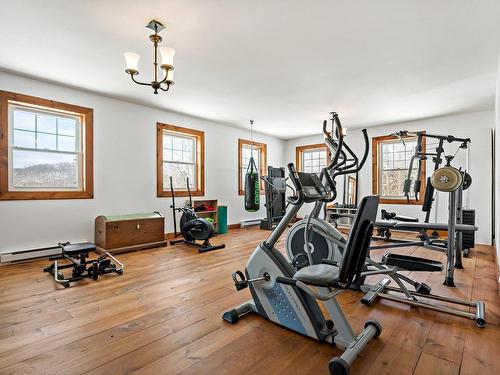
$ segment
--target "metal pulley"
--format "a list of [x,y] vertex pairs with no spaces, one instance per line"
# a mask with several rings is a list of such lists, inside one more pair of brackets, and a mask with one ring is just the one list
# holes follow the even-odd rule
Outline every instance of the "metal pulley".
[[462,185],[463,181],[463,177],[462,172],[455,168],[450,166],[447,166],[436,169],[433,173],[430,180],[432,185],[436,190],[446,192],[451,192],[456,190]]

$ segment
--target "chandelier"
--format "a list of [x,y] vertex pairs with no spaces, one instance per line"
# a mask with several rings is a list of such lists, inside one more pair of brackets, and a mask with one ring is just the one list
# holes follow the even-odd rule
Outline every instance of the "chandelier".
[[[162,31],[165,27],[161,22],[152,19],[146,27],[154,31],[149,37],[154,46],[154,80],[150,82],[139,82],[134,76],[139,74],[138,64],[140,56],[139,54],[132,52],[125,52],[124,55],[126,62],[126,67],[125,72],[130,75],[131,79],[136,83],[140,85],[151,86],[154,90],[154,94],[158,94],[158,90],[167,91],[169,90],[170,86],[174,84],[173,79],[174,68],[173,63],[173,58],[176,51],[172,48],[167,46],[159,47],[158,49],[158,44],[162,42],[162,38],[158,33]],[[161,56],[161,62],[160,67],[163,72],[163,76],[160,80],[158,77],[158,67],[159,63],[158,58],[158,50]]]

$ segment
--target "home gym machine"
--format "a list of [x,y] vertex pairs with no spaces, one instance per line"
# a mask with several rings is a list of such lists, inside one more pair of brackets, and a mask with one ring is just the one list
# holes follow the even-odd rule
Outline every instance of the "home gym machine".
[[[352,229],[351,234],[345,248],[344,257],[339,265],[327,264],[310,265],[297,271],[292,267],[275,245],[303,204],[320,201],[327,202],[331,199],[325,187],[315,173],[298,173],[292,164],[288,164],[290,178],[295,188],[296,196],[286,198],[290,205],[284,217],[266,240],[257,246],[248,261],[244,274],[240,270],[232,274],[237,291],[249,287],[252,296],[251,300],[223,314],[223,320],[235,324],[243,315],[253,312],[275,323],[319,341],[324,341],[334,344],[344,350],[343,355],[331,359],[329,365],[330,374],[341,375],[348,374],[352,362],[372,339],[380,335],[383,327],[376,321],[366,321],[362,332],[356,336],[338,302],[336,296],[361,277],[365,258],[367,254],[375,217],[378,209],[378,197],[372,196],[362,198]],[[325,316],[316,300],[323,301],[329,316]],[[327,178],[329,185],[334,183]],[[333,185],[328,189],[333,192]]]
[[[387,253],[379,263],[367,256],[365,263],[364,275],[383,275],[388,276],[376,285],[365,284],[365,277],[361,277],[352,287],[368,294],[361,301],[366,304],[371,304],[379,297],[403,303],[474,320],[478,327],[483,327],[485,323],[485,314],[484,301],[469,301],[431,294],[431,288],[427,284],[414,281],[399,271],[406,271],[415,272],[419,271],[434,272],[439,272],[443,270],[443,265],[439,262],[423,258]],[[316,206],[308,217],[304,219],[303,228],[309,229],[298,234],[290,230],[289,237],[286,242],[286,252],[293,266],[297,269],[313,264],[320,264],[326,259],[338,264],[342,261],[346,242],[345,238],[335,227],[313,215],[322,210],[316,201]],[[328,175],[334,184],[327,184],[333,187],[332,194],[333,198],[336,194],[335,178],[338,166],[343,161],[333,158],[331,163],[325,168],[321,181],[328,181]],[[324,124],[325,143],[341,149],[347,144],[340,135],[336,141],[332,139],[332,134],[342,134],[340,121],[334,117],[334,122],[337,128],[336,132],[326,132]],[[459,308],[446,307],[431,302],[438,301],[474,308],[474,312],[463,311],[463,307]],[[388,286],[392,280],[398,287]],[[455,230],[459,227],[457,223]]]
[[260,229],[273,230],[286,213],[286,199],[287,179],[285,176],[285,169],[282,167],[276,168],[268,165],[268,172],[267,176],[261,176],[261,178],[265,184],[265,197],[266,201],[265,205],[266,211],[266,218],[261,220]]
[[[120,275],[123,273],[124,265],[120,262],[108,252],[105,253],[96,259],[88,259],[91,252],[96,252],[96,244],[85,242],[72,244],[69,242],[57,244],[61,249],[61,255],[49,258],[53,262],[50,266],[46,267],[43,271],[51,274],[56,282],[61,284],[66,288],[70,286],[70,283],[87,278],[91,278],[96,281],[99,275],[111,273],[116,273]],[[61,270],[70,268],[73,270],[71,276],[65,276]],[[65,260],[70,262],[65,264],[59,264],[58,260]],[[112,263],[112,259],[116,264]]]
[[[466,171],[462,171],[451,166],[451,162],[455,157],[459,150],[468,148],[470,138],[458,138],[451,135],[444,136],[422,132],[411,133],[405,130],[395,133],[404,143],[404,138],[411,137],[416,137],[417,141],[415,152],[410,161],[407,177],[405,181],[403,190],[406,198],[410,201],[411,178],[414,162],[418,162],[417,180],[413,184],[414,197],[418,201],[421,187],[420,172],[427,158],[431,157],[434,164],[434,171],[431,177],[428,177],[422,210],[426,212],[425,223],[404,221],[400,222],[389,220],[375,223],[379,236],[373,239],[381,239],[391,243],[372,247],[372,249],[380,249],[410,246],[422,246],[426,248],[443,252],[447,254],[447,274],[443,285],[454,286],[454,280],[453,276],[455,268],[463,268],[462,261],[462,254],[468,254],[468,249],[474,246],[474,233],[478,229],[474,224],[474,210],[467,210],[464,218],[462,203],[463,191],[471,186],[472,178]],[[448,223],[429,223],[429,217],[436,190],[449,193],[448,218]],[[416,241],[400,239],[391,239],[391,230],[414,231],[419,233],[420,240]],[[425,138],[438,139],[438,145],[433,153],[427,152],[423,146]],[[449,143],[458,142],[459,146],[454,154],[445,155],[443,146],[445,142]],[[447,231],[447,239],[440,239],[427,233],[431,231]],[[383,216],[398,219],[398,215],[383,212]],[[446,165],[442,168],[443,157],[446,161]]]
[[[418,201],[422,185],[420,178],[420,173],[422,169],[422,163],[425,163],[430,157],[434,165],[433,172],[440,168],[444,157],[449,165],[460,149],[467,150],[470,142],[470,138],[458,138],[452,135],[443,135],[431,134],[424,131],[410,132],[406,130],[402,130],[392,134],[400,140],[405,146],[405,139],[409,137],[416,138],[417,142],[414,152],[411,159],[406,178],[403,185],[403,193],[409,203],[412,183],[412,172],[415,161],[418,162],[417,175],[417,179],[413,183],[413,192],[415,196],[415,200]],[[426,212],[424,222],[428,224],[435,196],[435,190],[430,181],[431,176],[426,178],[426,187],[421,211]],[[382,210],[382,220],[394,220],[406,222],[419,222],[419,218],[398,215],[396,212],[389,212]],[[454,155],[444,155],[445,151],[444,144],[451,144],[458,141],[459,145]],[[426,149],[426,138],[437,140],[438,142],[434,152],[428,152]],[[464,172],[464,179],[463,190],[466,190],[470,185],[472,181],[471,176],[466,172]],[[474,225],[473,221],[467,219],[474,218],[474,214],[473,210],[467,210],[464,223]],[[466,240],[466,248],[472,241],[472,248],[474,243],[473,233],[463,235]],[[381,228],[378,234],[382,237],[390,238],[390,231]],[[435,230],[431,235],[432,239],[438,237],[438,233]]]
[[[189,183],[189,177],[186,178],[186,183],[189,200],[189,204],[181,208],[177,208],[175,205],[175,194],[172,177],[170,175],[170,185],[172,200],[172,204],[170,207],[173,213],[174,235],[174,240],[169,241],[171,245],[182,243],[198,247],[198,252],[205,252],[225,248],[225,244],[217,245],[212,245],[209,240],[211,238],[215,235],[215,229],[213,224],[204,218],[199,218],[196,214],[193,208],[192,198]],[[176,212],[180,212],[182,213],[179,224],[180,228],[180,233],[177,232],[177,227]],[[183,239],[175,239],[182,234]],[[196,242],[197,241],[203,241],[201,244]]]

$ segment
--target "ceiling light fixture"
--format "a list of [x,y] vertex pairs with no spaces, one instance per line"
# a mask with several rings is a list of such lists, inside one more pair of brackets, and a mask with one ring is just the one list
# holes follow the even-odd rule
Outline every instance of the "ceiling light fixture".
[[[125,52],[124,55],[126,62],[126,67],[125,72],[130,75],[132,80],[139,85],[151,86],[154,90],[154,94],[157,94],[159,89],[165,91],[169,90],[170,86],[174,84],[173,79],[174,68],[173,63],[173,59],[175,52],[173,48],[166,46],[158,48],[158,44],[162,42],[162,37],[157,34],[165,28],[164,24],[152,19],[146,27],[154,31],[154,34],[150,35],[149,38],[154,45],[154,79],[151,83],[137,81],[134,77],[139,74],[138,64],[140,56],[136,53],[132,52]],[[164,73],[164,77],[160,80],[158,78],[158,49],[161,56],[161,63],[160,67]]]

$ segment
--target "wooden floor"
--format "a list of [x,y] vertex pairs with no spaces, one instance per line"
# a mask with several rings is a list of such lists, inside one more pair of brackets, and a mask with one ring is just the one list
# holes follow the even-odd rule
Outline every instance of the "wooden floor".
[[[325,343],[318,343],[252,315],[247,316],[234,326],[221,321],[222,312],[249,299],[249,290],[235,292],[230,275],[234,270],[243,269],[250,253],[267,232],[256,229],[239,229],[214,239],[214,243],[226,242],[226,249],[204,254],[184,245],[123,254],[119,258],[127,265],[123,276],[107,275],[98,281],[84,281],[68,289],[56,285],[50,276],[40,271],[49,262],[43,261],[0,267],[0,374],[287,374],[326,374],[329,358],[340,354],[339,350]],[[352,369],[352,374],[500,374],[500,301],[495,274],[493,248],[479,245],[465,261],[465,269],[456,271],[457,288],[442,287],[443,274],[421,273],[413,276],[432,285],[435,292],[486,301],[488,326],[484,329],[476,328],[472,321],[390,302],[379,301],[373,308],[359,304],[360,294],[348,291],[340,295],[340,301],[354,328],[358,331],[366,319],[378,319],[383,325],[382,335],[371,343],[356,361]],[[442,260],[442,254],[420,248],[407,248],[398,251]]]

